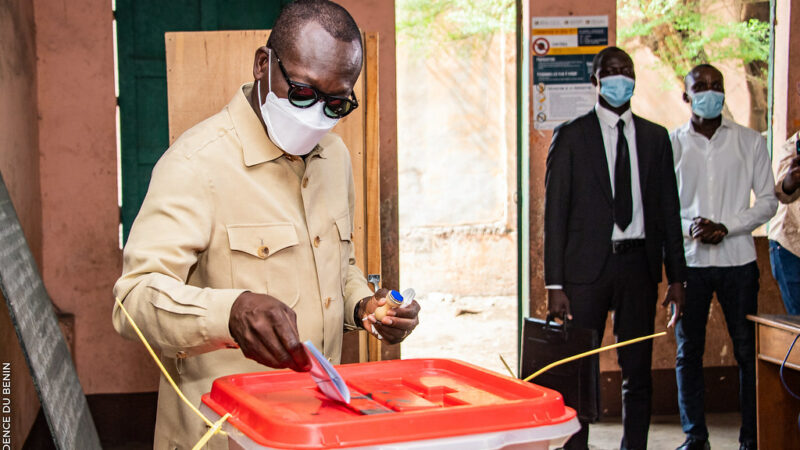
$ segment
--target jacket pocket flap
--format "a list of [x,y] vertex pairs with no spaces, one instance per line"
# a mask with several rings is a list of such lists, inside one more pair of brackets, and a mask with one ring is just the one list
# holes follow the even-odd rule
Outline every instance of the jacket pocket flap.
[[269,256],[276,253],[281,250],[298,244],[299,243],[296,231],[294,227],[291,223],[276,223],[272,224],[261,224],[227,225],[227,231],[231,250],[243,252],[264,260]]
[[335,221],[339,234],[341,240],[352,241],[352,227],[350,219],[349,214],[346,214],[334,220]]
[[148,282],[147,287],[158,291],[160,295],[155,295],[150,298],[151,304],[160,309],[175,313],[181,314],[204,315],[207,308],[206,306],[195,301],[190,292],[186,292],[188,287],[180,281],[171,278],[167,279],[158,277],[153,279]]

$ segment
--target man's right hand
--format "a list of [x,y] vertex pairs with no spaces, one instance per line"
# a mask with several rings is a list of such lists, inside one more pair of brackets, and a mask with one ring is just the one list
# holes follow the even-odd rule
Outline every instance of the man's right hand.
[[311,365],[304,347],[300,341],[297,329],[295,312],[279,300],[268,295],[244,292],[234,302],[230,312],[229,330],[245,356],[267,366],[275,368],[289,368],[296,371],[310,371]]
[[548,313],[563,320],[571,320],[572,316],[570,310],[570,303],[568,298],[562,289],[547,289]]
[[800,155],[794,157],[788,170],[783,180],[782,184],[782,188],[784,192],[788,195],[792,195],[800,186]]

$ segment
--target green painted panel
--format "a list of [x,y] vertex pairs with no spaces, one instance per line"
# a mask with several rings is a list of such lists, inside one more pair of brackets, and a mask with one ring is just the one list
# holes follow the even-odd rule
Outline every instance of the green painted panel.
[[167,148],[169,141],[164,33],[172,31],[199,31],[271,28],[280,10],[290,0],[138,0],[117,0],[115,13],[118,34],[119,96],[121,135],[122,202],[121,219],[123,226],[123,239],[127,239],[130,228],[145,196],[154,164]]

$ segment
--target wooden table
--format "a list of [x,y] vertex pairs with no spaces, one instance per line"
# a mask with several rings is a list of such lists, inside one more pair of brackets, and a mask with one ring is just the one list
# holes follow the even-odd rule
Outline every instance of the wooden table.
[[[798,429],[798,416],[800,412],[800,401],[792,397],[783,386],[780,379],[779,369],[793,340],[800,332],[800,316],[776,315],[749,315],[748,318],[756,323],[756,347],[757,363],[756,368],[758,425],[758,448],[763,450],[780,449],[800,449],[800,429]],[[785,364],[784,377],[787,384],[796,394],[800,394],[800,338]]]

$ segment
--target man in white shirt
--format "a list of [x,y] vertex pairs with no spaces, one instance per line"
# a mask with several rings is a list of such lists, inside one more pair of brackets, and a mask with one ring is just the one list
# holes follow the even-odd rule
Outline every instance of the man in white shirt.
[[[751,232],[771,218],[777,208],[770,160],[765,141],[759,133],[723,118],[721,114],[724,103],[724,81],[721,72],[711,65],[704,64],[693,68],[685,78],[684,101],[692,105],[692,120],[671,133],[671,138],[681,206],[681,216],[685,252],[688,269],[684,313],[675,330],[677,345],[676,370],[681,421],[686,440],[679,450],[709,449],[708,433],[705,423],[703,401],[704,386],[702,366],[706,325],[712,296],[715,292],[726,319],[740,373],[740,405],[742,420],[739,439],[741,450],[756,449],[755,345],[754,328],[745,315],[757,313],[757,295],[759,286],[755,247]],[[756,196],[751,207],[751,190]]]

